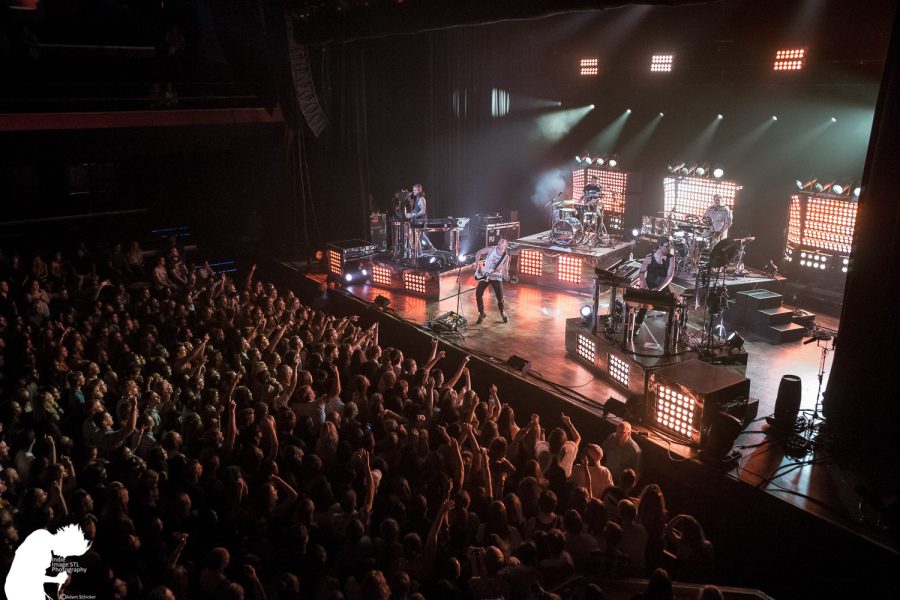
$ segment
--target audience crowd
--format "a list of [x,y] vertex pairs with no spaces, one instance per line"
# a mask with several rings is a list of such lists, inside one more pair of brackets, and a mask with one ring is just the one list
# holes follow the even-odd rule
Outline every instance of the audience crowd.
[[[603,443],[588,443],[568,415],[518,415],[496,386],[472,380],[467,357],[452,365],[435,340],[427,356],[409,356],[402,348],[380,346],[378,325],[329,314],[328,289],[304,303],[297,295],[256,279],[255,267],[238,280],[186,262],[175,240],[152,260],[136,244],[115,246],[100,259],[84,243],[70,256],[0,256],[0,519],[3,541],[0,577],[5,580],[19,545],[35,531],[78,525],[92,546],[69,561],[79,566],[45,589],[84,598],[221,599],[529,599],[563,597],[603,598],[603,584],[617,578],[650,578],[641,598],[672,598],[672,580],[703,583],[714,579],[713,549],[696,518],[669,514],[662,489],[641,479],[641,452],[626,421]],[[702,598],[722,597],[711,587]],[[548,429],[542,417],[563,424]]]

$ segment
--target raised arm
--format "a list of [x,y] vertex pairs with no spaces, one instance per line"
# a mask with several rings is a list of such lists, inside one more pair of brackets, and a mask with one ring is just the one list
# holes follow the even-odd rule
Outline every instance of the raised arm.
[[582,438],[580,434],[577,430],[569,417],[563,413],[561,413],[561,419],[566,429],[571,440],[578,446],[579,446]]
[[453,377],[445,383],[446,386],[451,388],[455,386],[463,374],[464,370],[471,359],[471,356],[465,356],[458,367],[458,368]]

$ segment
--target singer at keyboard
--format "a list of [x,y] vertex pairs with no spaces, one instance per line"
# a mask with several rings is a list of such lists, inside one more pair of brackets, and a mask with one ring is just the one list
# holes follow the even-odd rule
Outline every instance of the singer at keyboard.
[[[667,236],[660,236],[657,241],[657,247],[655,251],[645,257],[640,268],[639,279],[642,287],[655,291],[666,291],[674,276],[675,270],[675,261],[671,255],[671,242]],[[645,306],[637,311],[632,335],[637,336],[646,316],[647,310]]]

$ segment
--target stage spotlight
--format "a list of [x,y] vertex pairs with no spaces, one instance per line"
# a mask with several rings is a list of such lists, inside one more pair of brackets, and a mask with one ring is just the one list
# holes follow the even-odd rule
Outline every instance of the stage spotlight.
[[322,261],[324,257],[324,252],[321,250],[317,250],[314,256],[316,261]]
[[681,164],[673,165],[669,165],[668,168],[669,172],[673,174],[678,174],[679,171],[684,167],[684,163],[679,163]]
[[466,261],[466,255],[461,253],[457,257],[457,261],[460,263],[465,263]]
[[628,114],[631,114],[632,113],[632,109],[628,108],[625,112]]
[[793,48],[780,50],[776,52],[775,60],[773,66],[773,71],[794,71],[801,70],[805,64],[806,52],[806,48]]
[[640,229],[638,228],[633,228],[631,232],[633,237],[637,238],[640,234]]
[[720,113],[721,114],[717,114],[717,119],[720,120],[724,118],[722,114]]
[[600,156],[595,159],[595,164],[598,166],[602,166],[606,163],[606,159],[604,157]]
[[670,72],[672,71],[674,55],[670,53],[666,54],[654,54],[651,59],[650,72]]
[[365,277],[369,276],[368,275],[368,273],[367,269],[363,268],[361,271],[361,274]]
[[692,170],[696,167],[690,167],[686,165],[682,167],[680,171],[681,175],[685,176],[689,176],[692,172]]
[[429,264],[434,264],[437,262],[437,258],[433,256],[428,260]]
[[580,76],[596,76],[599,72],[599,60],[596,58],[582,58],[580,61]]
[[832,185],[831,189],[834,194],[841,195],[843,194],[845,190],[844,186],[843,186],[839,184],[834,184],[836,185]]
[[835,117],[831,117],[831,119],[830,119],[832,123],[836,123],[837,119]]
[[582,157],[578,155],[576,155],[575,158],[576,163],[579,163],[579,165],[582,161]]
[[718,179],[722,178],[724,175],[724,170],[720,167],[716,167],[712,172],[713,177],[717,178]]
[[350,282],[353,280],[353,276],[351,273],[347,273],[344,277],[345,281]]
[[814,191],[819,192],[823,192],[824,188],[824,186],[820,183],[816,182],[813,186]]
[[589,108],[592,110],[595,109],[595,104],[590,104]]
[[594,163],[594,159],[588,156],[583,159],[583,162],[588,165],[592,165]]
[[608,166],[611,168],[616,168],[618,165],[618,161],[617,157],[614,155],[609,158],[608,162]]
[[701,165],[696,167],[695,172],[696,175],[702,177],[706,175],[707,173],[707,168]]
[[659,112],[658,116],[661,117],[665,116],[664,115],[664,113],[663,112]]
[[853,196],[857,198],[860,196],[861,191],[861,187],[855,187],[853,191]]
[[745,341],[736,331],[727,336],[726,340],[730,349],[738,349],[742,348]]
[[795,184],[798,190],[802,190],[804,187],[804,186],[803,182],[799,180],[795,180]]
[[778,119],[779,118],[775,115],[773,115],[772,118],[773,121],[777,121]]
[[591,305],[585,305],[582,306],[580,310],[580,314],[582,321],[584,325],[588,325],[591,321],[593,314],[593,310]]

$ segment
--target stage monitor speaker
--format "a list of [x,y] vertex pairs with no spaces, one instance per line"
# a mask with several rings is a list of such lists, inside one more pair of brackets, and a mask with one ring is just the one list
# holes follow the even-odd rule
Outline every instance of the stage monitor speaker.
[[802,396],[802,383],[800,377],[793,375],[784,375],[781,380],[778,390],[774,411],[774,420],[771,426],[780,432],[791,433],[796,427],[796,423],[800,408]]
[[720,463],[731,457],[731,452],[735,440],[743,428],[741,420],[734,416],[725,412],[717,412],[712,416],[705,445],[701,452],[701,458],[707,462]]
[[530,361],[521,357],[516,355],[513,355],[506,361],[509,366],[518,371],[522,372],[523,375],[528,373],[530,369]]
[[724,405],[736,402],[746,402],[750,389],[750,380],[729,370],[694,359],[652,371],[648,377],[646,390],[647,406],[647,425],[700,447],[704,445],[711,421]]

